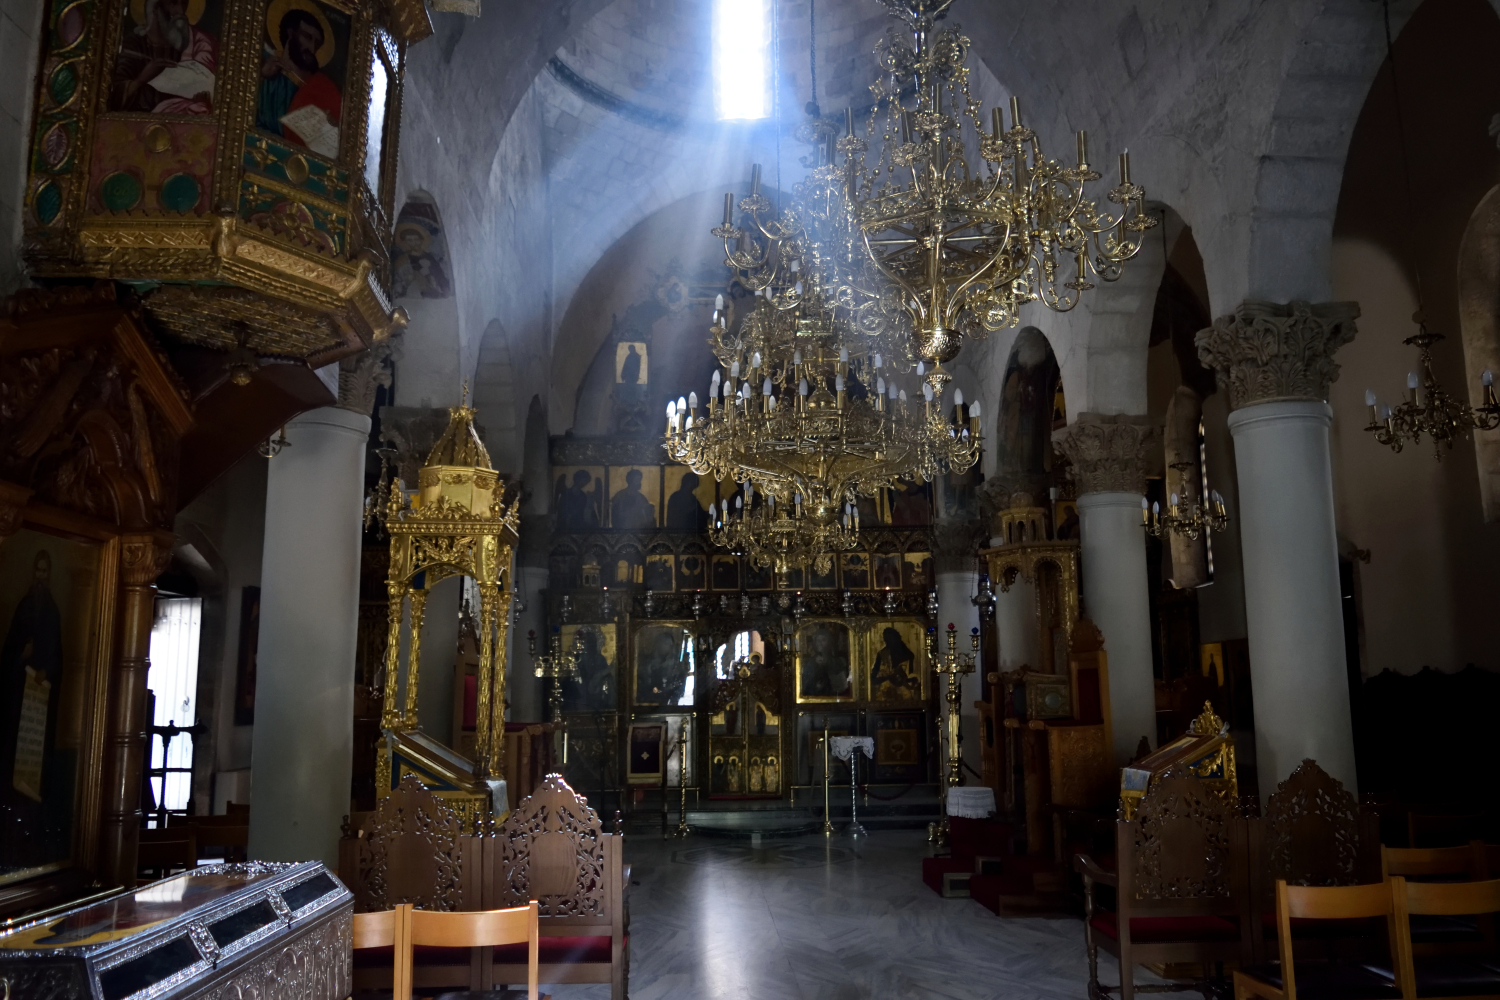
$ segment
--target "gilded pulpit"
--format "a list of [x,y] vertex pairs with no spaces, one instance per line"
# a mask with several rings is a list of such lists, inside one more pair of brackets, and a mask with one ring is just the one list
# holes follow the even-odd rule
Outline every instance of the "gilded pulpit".
[[185,344],[231,353],[230,376],[246,382],[262,357],[294,358],[318,368],[383,340],[405,320],[389,296],[391,220],[406,47],[432,33],[422,0],[49,0],[24,201],[25,257],[32,276],[44,280],[111,279],[135,290],[156,329]]

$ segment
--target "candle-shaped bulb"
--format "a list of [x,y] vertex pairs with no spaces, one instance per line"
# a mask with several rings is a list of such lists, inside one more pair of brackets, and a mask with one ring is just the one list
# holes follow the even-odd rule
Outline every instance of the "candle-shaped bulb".
[[687,401],[689,410],[696,410],[698,406],[698,398],[696,392],[693,391],[688,394]]
[[757,351],[752,354],[751,368],[758,368],[762,367],[762,356],[760,352]]
[[808,382],[806,378],[799,379],[798,391],[799,395],[805,397],[809,395],[810,391]]
[[1169,505],[1175,508],[1179,503],[1179,494],[1175,493],[1170,494]]
[[898,397],[901,402],[905,403],[907,400],[907,395],[904,389],[899,390]]
[[687,409],[688,405],[686,398],[680,396],[676,402],[677,409],[680,411],[684,411]]
[[777,400],[774,395],[767,395],[766,400],[766,405],[768,412],[774,412],[776,406]]
[[1143,511],[1149,510],[1150,506],[1150,501],[1144,495],[1141,499],[1141,506]]
[[1151,504],[1151,509],[1153,516],[1159,514],[1159,503],[1154,501]]
[[844,376],[841,374],[835,374],[835,392],[841,392],[845,391],[845,385]]
[[798,280],[794,285],[793,290],[794,294],[801,295],[803,292],[803,284],[801,280]]
[[849,360],[849,353],[847,347],[840,347],[839,358],[840,363],[843,363],[847,364]]
[[886,392],[886,384],[883,377],[878,377],[876,384],[876,394],[883,396]]
[[732,384],[728,381],[724,381],[722,384],[722,395],[726,400],[732,395]]
[[1373,407],[1377,404],[1377,398],[1375,392],[1370,389],[1366,389],[1364,395],[1365,405]]
[[962,390],[956,388],[953,395],[953,402],[955,406],[962,406],[964,401]]
[[1493,385],[1493,373],[1488,368],[1481,373],[1481,385],[1488,387]]
[[717,294],[715,301],[715,310],[722,312],[724,308],[724,298],[722,294]]
[[730,378],[738,378],[740,375],[740,364],[738,360],[732,362],[730,369]]
[[893,381],[888,386],[888,397],[892,400],[897,399],[898,393],[898,387]]
[[1388,422],[1392,416],[1392,408],[1388,405],[1381,405],[1381,419]]
[[1417,372],[1413,371],[1408,373],[1407,380],[1407,388],[1411,390],[1415,390],[1419,384]]
[[916,372],[919,377],[926,375],[926,369],[925,362],[919,360],[917,365]]
[[977,419],[981,417],[981,402],[977,400],[969,405],[969,415],[971,419]]
[[793,362],[794,365],[801,365],[803,362],[802,355],[799,349],[794,351]]
[[743,507],[743,497],[738,495],[735,499],[735,506],[737,510],[741,510]]
[[873,355],[873,366],[875,369],[879,369],[883,368],[883,357],[879,352]]
[[766,376],[763,381],[762,388],[763,395],[768,397],[772,396],[773,390],[773,383],[770,376]]
[[934,398],[932,387],[928,383],[923,383],[922,387],[923,391],[923,397],[925,402],[932,402]]

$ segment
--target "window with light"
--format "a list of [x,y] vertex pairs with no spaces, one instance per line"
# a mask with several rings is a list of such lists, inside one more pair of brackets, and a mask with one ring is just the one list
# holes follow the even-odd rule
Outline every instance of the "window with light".
[[771,110],[771,0],[713,0],[713,75],[716,118],[727,121],[747,121],[768,118]]

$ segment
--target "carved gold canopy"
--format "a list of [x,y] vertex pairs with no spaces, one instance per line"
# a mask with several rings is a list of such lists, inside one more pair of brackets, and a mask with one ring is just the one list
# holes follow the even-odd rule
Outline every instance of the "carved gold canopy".
[[[388,580],[388,636],[382,728],[393,734],[409,733],[416,729],[421,630],[428,592],[437,582],[456,575],[473,578],[479,592],[478,632],[480,652],[477,683],[475,779],[497,780],[503,771],[505,688],[505,647],[509,616],[504,596],[517,537],[518,501],[505,502],[503,488],[474,427],[474,408],[464,405],[450,408],[450,423],[420,470],[418,487],[409,503],[399,480],[392,482],[385,526],[390,535],[391,556]],[[404,710],[398,706],[399,654],[402,623],[409,605],[411,635],[405,684]]]
[[47,279],[108,278],[134,288],[159,331],[194,345],[327,364],[388,337],[405,319],[389,298],[389,248],[406,47],[432,33],[422,0],[48,0],[25,196],[25,256],[32,275]]

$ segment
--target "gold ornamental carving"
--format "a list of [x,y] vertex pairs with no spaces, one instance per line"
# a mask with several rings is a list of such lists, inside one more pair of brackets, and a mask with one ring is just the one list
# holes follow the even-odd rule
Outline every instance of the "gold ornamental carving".
[[[419,476],[419,488],[409,499],[399,480],[392,481],[384,524],[390,538],[385,685],[382,727],[395,736],[416,729],[420,660],[420,636],[427,595],[438,581],[454,576],[472,577],[479,591],[478,627],[480,654],[477,688],[475,779],[494,780],[503,775],[506,639],[509,621],[507,592],[519,517],[519,501],[506,502],[498,478],[474,426],[474,410],[466,404],[451,408],[448,428],[429,454]],[[411,630],[403,704],[398,702],[399,655],[402,623],[409,610]]]
[[[421,0],[200,0],[178,5],[127,0],[61,0],[46,5],[24,197],[24,257],[33,276],[51,279],[95,278],[130,284],[164,333],[224,351],[241,346],[246,332],[271,342],[252,351],[323,365],[363,350],[405,324],[388,291],[402,92],[408,47],[432,34],[431,20]],[[212,286],[239,290],[262,300],[261,309],[237,309],[232,298],[200,292]]]
[[1332,359],[1337,349],[1355,338],[1360,310],[1356,302],[1310,303],[1298,300],[1284,304],[1251,300],[1242,303],[1233,314],[1218,318],[1211,327],[1196,333],[1195,341],[1201,362],[1215,371],[1219,386],[1228,388],[1231,409],[1262,402],[1282,400],[1325,400],[1331,383],[1338,377],[1339,367]]
[[1055,448],[1069,459],[1078,494],[1112,492],[1145,493],[1147,475],[1161,460],[1162,428],[1146,417],[1084,413],[1066,427],[1052,434]]

